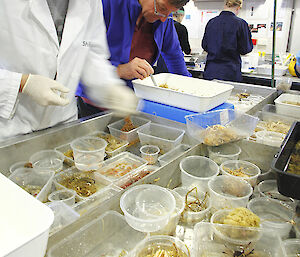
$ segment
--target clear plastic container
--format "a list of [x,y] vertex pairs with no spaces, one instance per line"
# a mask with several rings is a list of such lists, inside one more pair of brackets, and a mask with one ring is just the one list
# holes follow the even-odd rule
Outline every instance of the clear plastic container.
[[138,135],[142,146],[143,145],[148,145],[146,144],[154,145],[158,146],[160,149],[160,153],[163,154],[167,153],[169,151],[182,142],[185,131],[181,129],[178,129],[167,126],[162,125],[153,123],[149,123],[151,124],[148,124],[144,127],[138,130]]
[[151,235],[174,235],[176,230],[176,227],[180,219],[180,217],[185,207],[185,202],[183,197],[178,193],[174,190],[169,190],[173,195],[175,197],[176,205],[174,213],[172,214],[168,223],[165,227],[156,232],[151,233]]
[[216,146],[208,146],[208,157],[219,165],[225,161],[230,160],[238,160],[239,156],[241,152],[241,149],[238,145],[234,144],[224,144],[226,145]]
[[236,141],[245,138],[247,138],[252,135],[259,119],[258,118],[229,109],[220,110],[207,112],[198,114],[189,115],[185,117],[188,131],[191,136],[199,142],[208,145],[213,146],[217,146]]
[[249,199],[253,192],[252,186],[247,182],[237,177],[221,175],[222,176],[215,177],[208,182],[208,186],[210,194],[210,198],[212,206],[212,210],[215,211],[221,209],[229,209],[239,207],[246,207],[247,203],[248,203]]
[[241,178],[250,183],[253,188],[256,184],[257,179],[261,172],[260,168],[250,162],[239,160],[230,160],[224,162],[220,165],[220,169],[223,175],[234,176]]
[[295,219],[295,223],[297,224],[294,225],[294,229],[296,236],[296,237],[300,239],[300,217],[296,218]]
[[158,155],[160,151],[159,147],[158,147],[154,145],[145,145],[140,148],[141,156],[142,158],[146,160],[149,165],[152,165],[156,163],[158,158]]
[[108,125],[107,127],[109,128],[110,134],[116,137],[129,142],[130,146],[131,145],[135,143],[138,142],[139,138],[138,137],[137,131],[142,128],[146,125],[152,122],[146,119],[135,116],[130,116],[130,120],[131,120],[133,124],[136,128],[131,130],[132,131],[126,132],[121,130],[125,124],[125,123],[124,119],[120,120]]
[[259,131],[255,133],[256,137],[256,142],[263,144],[269,145],[271,146],[280,147],[286,135],[282,133],[275,132],[269,131]]
[[173,149],[163,155],[159,157],[158,156],[158,160],[161,166],[165,165],[170,162],[177,158],[182,154],[191,148],[189,147],[191,146],[184,144],[180,144]]
[[71,144],[66,144],[59,146],[55,148],[55,150],[60,152],[65,155],[64,164],[67,167],[65,168],[69,167],[73,167],[75,164],[74,165],[74,160],[73,151],[70,145]]
[[120,202],[120,206],[125,216],[126,220],[130,226],[139,231],[146,232],[153,232],[161,229],[166,226],[171,216],[174,211],[176,206],[176,202],[174,197],[171,192],[164,188],[154,185],[138,185],[126,191],[121,197]]
[[204,192],[208,192],[208,181],[217,176],[219,172],[219,168],[217,164],[213,161],[205,157],[201,156],[189,156],[181,160],[179,167],[180,167],[181,173],[182,187],[192,188],[197,187],[200,191]]
[[300,240],[298,239],[286,239],[288,240],[284,240],[283,242],[286,253],[288,257],[295,257],[299,256],[300,252]]
[[141,241],[145,239],[146,233],[139,232],[131,228],[126,222],[124,216],[114,211],[108,211],[99,217],[91,221],[74,232],[74,233],[60,241],[48,250],[48,257],[88,257],[111,256],[124,256],[133,249]]
[[[175,237],[159,235],[154,235],[156,236],[151,236],[145,240],[139,243],[133,251],[132,250],[131,256],[134,257],[157,256],[173,256],[190,257],[190,252],[185,243],[184,243],[179,239]],[[160,251],[165,251],[169,253],[168,255],[158,254],[162,252]],[[172,251],[173,254],[172,254],[168,251]]]
[[77,196],[80,200],[84,200],[90,197],[100,193],[108,186],[112,183],[106,179],[102,176],[96,172],[83,172],[75,168],[71,168],[71,169],[61,172],[55,175],[54,179],[54,183],[57,190],[64,189],[68,189],[76,191]]
[[263,197],[267,197],[273,199],[278,200],[282,202],[282,204],[286,204],[288,205],[295,210],[296,210],[297,202],[293,199],[285,196],[279,193],[278,189],[277,182],[276,180],[263,180],[265,181],[261,181],[257,186],[257,190],[259,194],[259,196]]
[[273,199],[262,197],[258,197],[260,198],[255,198],[251,200],[248,204],[248,208],[255,214],[260,217],[261,221],[262,227],[273,229],[280,237],[284,239],[288,238],[291,229],[294,216],[294,211],[288,206],[284,205],[279,201]]
[[14,163],[14,164],[10,166],[9,170],[11,174],[19,168],[33,168],[31,163],[27,161],[19,161],[21,162]]
[[75,203],[76,192],[72,190],[65,189],[61,189],[53,192],[48,196],[49,201],[54,202],[61,202],[70,206],[74,205]]
[[291,117],[299,118],[300,116],[300,95],[293,94],[283,93],[278,98],[274,100],[276,107],[277,113],[284,115],[293,116]]
[[73,151],[74,156],[75,166],[80,170],[85,171],[89,171],[96,170],[100,168],[104,159],[105,153],[105,147],[107,146],[107,142],[101,138],[86,136],[87,137],[82,137],[75,140],[71,142],[71,147]]
[[108,144],[105,149],[105,151],[107,155],[109,158],[117,155],[122,152],[124,152],[129,144],[128,142],[119,138],[102,131],[97,131],[90,135],[92,136],[101,138],[105,140]]
[[186,200],[187,199],[188,203],[192,202],[198,199],[202,201],[202,202],[205,201],[205,197],[207,199],[206,206],[203,210],[195,212],[189,209],[184,209],[184,210],[181,216],[181,222],[188,225],[192,225],[207,219],[210,212],[211,204],[210,200],[209,195],[202,192],[197,192],[194,190],[190,193],[189,194],[187,198],[186,199],[186,196],[190,190],[190,189],[183,187],[178,187],[173,190],[182,196],[184,200],[184,205]]
[[65,157],[63,154],[57,151],[53,150],[43,150],[34,154],[30,157],[29,162],[32,163],[33,168],[41,172],[47,171],[51,170],[52,171],[58,172],[62,170],[63,164]]
[[37,199],[42,202],[46,202],[48,200],[48,196],[50,193],[52,188],[52,184],[54,175],[54,171],[49,171],[39,172],[31,168],[19,168],[13,173],[9,176],[9,179],[15,183],[30,194],[34,196]]
[[103,162],[103,166],[96,172],[104,176],[109,180],[113,182],[117,181],[117,180],[122,178],[127,175],[131,174],[138,168],[142,168],[142,167],[147,165],[147,163],[144,159],[140,158],[140,157],[128,152],[123,152]]

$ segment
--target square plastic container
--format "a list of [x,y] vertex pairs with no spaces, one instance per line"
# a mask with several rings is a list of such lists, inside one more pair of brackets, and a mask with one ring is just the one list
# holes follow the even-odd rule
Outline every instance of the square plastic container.
[[[278,113],[284,115],[292,116],[296,118],[299,118],[300,116],[300,95],[297,95],[285,93],[283,94],[281,94],[278,98],[274,100],[276,107],[277,114]],[[297,102],[297,106],[296,104]]]
[[105,188],[112,183],[100,175],[96,172],[82,172],[75,168],[71,168],[71,169],[61,172],[55,175],[54,180],[55,185],[57,190],[62,189],[68,189],[76,191],[77,199],[84,200],[94,195],[101,193]]
[[137,168],[142,168],[142,167],[147,165],[147,162],[143,159],[131,153],[127,152],[124,152],[103,162],[103,166],[96,172],[106,177],[109,181],[110,181],[114,182],[128,174],[130,174],[134,172]]
[[287,256],[299,256],[300,250],[300,240],[298,239],[286,239],[288,240],[284,240],[284,243],[283,241],[284,246]]
[[159,147],[160,149],[160,153],[163,154],[169,151],[182,142],[185,131],[180,129],[173,128],[158,124],[152,123],[142,128],[137,132],[141,143],[141,145],[155,145]]
[[[267,75],[271,76],[272,74],[272,65],[268,64],[265,64],[257,66],[257,72],[258,74]],[[276,65],[275,68],[274,73],[275,71],[275,76],[281,76],[285,75],[289,67],[281,65]]]
[[218,146],[212,147],[214,146],[208,146],[208,157],[219,165],[220,165],[224,162],[230,160],[238,160],[239,156],[241,152],[241,148],[236,144],[223,144],[225,145]]
[[9,176],[9,179],[15,183],[30,194],[32,195],[38,200],[42,202],[47,202],[48,200],[48,196],[51,192],[53,179],[54,175],[54,171],[40,172],[30,168],[19,168],[13,173]]
[[108,158],[113,157],[122,152],[124,152],[129,144],[128,142],[119,138],[102,131],[99,131],[92,133],[91,136],[98,137],[103,139],[107,141],[108,145],[106,146],[105,151],[107,155]]
[[1,211],[0,228],[1,226],[0,240],[1,244],[0,251],[0,256],[11,257],[44,257],[46,250],[49,232],[50,227],[54,219],[54,215],[50,208],[38,201],[32,197],[6,177],[0,174],[0,201],[2,206]]
[[158,160],[161,166],[165,165],[170,162],[172,161],[178,157],[186,151],[190,149],[190,146],[185,144],[180,144],[174,148],[163,155],[159,157],[158,156]]
[[109,128],[110,134],[116,137],[129,142],[130,145],[136,143],[138,140],[138,136],[137,131],[141,128],[150,123],[152,121],[150,121],[146,119],[135,116],[130,116],[130,120],[131,120],[133,124],[136,128],[128,132],[121,131],[125,123],[124,119],[120,120],[108,125],[107,127]]
[[48,254],[49,257],[88,257],[111,256],[123,256],[120,254],[126,254],[132,250],[139,242],[145,239],[146,233],[139,232],[131,228],[126,222],[122,215],[114,211],[108,211],[96,219],[93,220],[78,230],[49,249]]
[[228,143],[233,142],[245,138],[247,138],[252,135],[259,120],[257,117],[255,117],[235,111],[236,110],[224,109],[226,110],[221,110],[202,113],[193,115],[189,115],[185,117],[187,122],[187,128],[190,135],[199,142],[208,145],[213,146],[217,146]]
[[[234,245],[230,245],[222,240],[217,240],[215,233],[216,228],[222,228],[222,225],[221,225],[203,222],[196,224],[194,230],[194,246],[193,250],[194,256],[200,257],[233,256],[243,256],[243,253],[250,257],[249,253],[254,249],[253,256],[262,257],[286,257],[282,242],[279,236],[273,233],[272,230],[268,230],[264,229],[261,236],[259,240],[252,244],[239,246]],[[233,231],[238,228],[233,227],[229,228]]]
[[278,112],[278,106],[272,104],[269,104],[265,105],[262,109],[262,115],[267,115],[269,116],[270,114],[274,114],[279,117],[289,119],[289,120],[292,119],[293,121],[297,120],[297,117],[293,117],[293,115],[291,115],[288,113],[287,113],[283,115]]
[[282,133],[275,132],[269,131],[259,131],[255,133],[256,137],[256,142],[263,144],[272,146],[276,147],[280,147],[286,135]]

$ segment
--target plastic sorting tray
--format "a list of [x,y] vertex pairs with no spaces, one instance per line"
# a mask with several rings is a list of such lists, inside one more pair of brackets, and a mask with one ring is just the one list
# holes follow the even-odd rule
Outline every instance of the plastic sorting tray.
[[76,221],[80,216],[80,215],[69,206],[61,202],[49,202],[51,203],[47,203],[47,206],[52,209],[52,210],[54,214],[54,221],[50,229],[49,235],[50,234],[51,235],[57,232],[66,226]]
[[261,111],[264,116],[264,114],[268,115],[273,114],[278,115],[278,116],[283,118],[283,117],[288,119],[292,119],[293,121],[297,121],[297,117],[293,117],[292,114],[288,113],[287,113],[283,115],[278,112],[278,107],[276,105],[270,104],[265,105],[262,109],[262,111]]
[[288,166],[292,152],[295,147],[296,143],[300,141],[300,122],[294,122],[280,149],[278,154],[275,157],[272,162],[271,167],[277,174],[277,179],[278,191],[282,194],[286,196],[300,200],[300,175],[292,174],[287,172]]
[[[108,157],[112,157],[115,156],[120,153],[125,151],[129,144],[128,142],[119,138],[102,131],[98,131],[91,134],[90,135],[90,136],[99,137],[107,141],[108,144],[105,150],[106,153]],[[113,149],[111,148],[112,146],[112,142],[118,146],[118,147]]]
[[141,179],[145,177],[152,172],[158,169],[159,168],[158,166],[150,165],[146,165],[139,169],[131,173],[130,173],[119,180],[115,182],[115,186],[116,185],[122,189],[126,189],[128,187],[132,185]]
[[64,167],[65,169],[71,167],[75,165],[74,160],[73,151],[70,145],[71,144],[66,144],[59,146],[55,148],[55,150],[60,152],[64,154],[65,156],[64,163]]
[[[257,74],[268,75],[272,76],[272,65],[268,64],[265,64],[257,66]],[[281,76],[285,75],[289,67],[281,65],[276,65],[275,68],[274,72],[275,72],[274,76]]]
[[129,252],[141,241],[145,239],[147,234],[135,230],[128,225],[122,215],[114,211],[108,211],[96,219],[93,220],[78,230],[49,249],[48,254],[49,257],[88,257],[111,256],[123,256]]
[[53,179],[54,175],[54,171],[40,172],[30,168],[19,168],[13,173],[9,176],[9,179],[15,183],[23,189],[29,193],[28,191],[31,190],[41,190],[36,194],[35,192],[33,196],[37,199],[42,202],[47,202],[48,200],[48,196],[51,192]]
[[185,144],[179,144],[174,148],[163,155],[159,157],[158,156],[158,161],[161,166],[165,165],[170,162],[174,160],[186,151],[190,149],[190,146]]
[[167,126],[162,125],[153,123],[151,123],[137,131],[141,144],[144,145],[148,144],[151,145],[155,145],[159,147],[160,149],[160,153],[163,154],[169,151],[182,142],[185,131],[181,129],[172,128]]
[[[208,145],[213,146],[217,146],[239,140],[240,139],[247,138],[252,135],[259,119],[256,117],[241,113],[234,110],[227,109],[223,110],[214,111],[192,115],[189,115],[185,117],[187,121],[187,128],[190,135],[199,142]],[[223,127],[217,127],[214,125],[220,125]]]
[[[150,77],[142,80],[138,79],[132,81],[135,92],[137,97],[148,100],[193,111],[197,112],[201,112],[209,110],[225,102],[230,95],[232,90],[234,87],[232,85],[211,81],[179,75],[167,73],[161,73],[153,76],[159,86],[157,87],[154,86]],[[163,84],[167,85],[167,88],[158,87]]]
[[123,177],[131,174],[137,169],[147,165],[146,161],[140,157],[128,152],[123,152],[105,161],[104,160],[102,167],[96,173],[100,174],[110,181],[114,182]]
[[[285,115],[292,116],[299,119],[300,115],[300,95],[298,95],[283,93],[285,94],[280,95],[277,99],[274,100],[276,107],[277,112],[280,114]],[[297,103],[297,105],[293,104],[290,104],[293,103]],[[290,103],[286,103],[286,101],[290,102]]]
[[80,214],[80,216],[82,216],[89,212],[89,211],[105,201],[107,201],[108,200],[121,191],[122,190],[118,187],[113,185],[106,187],[99,193],[92,196],[87,199],[81,201],[72,206],[73,210]]
[[130,146],[131,145],[137,142],[138,142],[138,136],[137,131],[143,127],[147,124],[148,124],[152,121],[146,119],[135,116],[130,116],[130,120],[131,120],[133,124],[136,128],[128,132],[121,131],[125,123],[124,119],[117,121],[108,125],[107,127],[109,128],[110,134],[116,137],[129,142]]
[[[71,168],[71,169],[61,172],[55,175],[54,180],[54,184],[57,190],[67,188],[76,191],[77,199],[78,200],[84,200],[90,197],[95,196],[102,193],[105,188],[110,185],[111,185],[111,181],[108,180],[96,172],[83,172],[75,168]],[[89,188],[86,188],[82,189],[82,185],[78,184],[79,186],[74,187],[76,186],[70,186],[68,187],[62,184],[64,179],[70,179],[72,178],[73,185],[77,185],[74,181],[83,178],[87,178],[91,179],[91,182],[87,181],[85,183],[94,187]],[[83,193],[90,196],[83,196],[83,194],[78,192],[80,189]],[[96,191],[97,192],[93,193],[92,193],[94,189],[95,185]],[[88,191],[92,190],[92,192]]]
[[0,228],[1,226],[0,240],[1,244],[0,251],[0,256],[11,257],[44,257],[46,250],[48,238],[49,230],[54,218],[53,212],[45,205],[35,199],[7,178],[0,173],[0,201],[2,206],[1,211]]
[[[216,229],[223,228],[222,225],[208,223],[206,222],[197,223],[194,229],[194,246],[193,250],[194,256],[201,257],[230,256],[243,256],[243,254],[250,257],[252,255],[258,257],[286,257],[282,241],[278,235],[274,234],[272,230],[263,229],[262,233],[258,241],[254,243],[243,245],[234,245],[230,244],[223,239],[218,238],[215,233]],[[233,232],[241,232],[235,226],[228,227]],[[252,251],[253,249],[253,254],[248,254]]]

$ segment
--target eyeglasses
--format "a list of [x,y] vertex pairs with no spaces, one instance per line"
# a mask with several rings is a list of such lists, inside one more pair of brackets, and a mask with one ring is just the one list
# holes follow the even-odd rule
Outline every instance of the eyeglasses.
[[161,17],[165,17],[163,18],[167,17],[167,16],[157,11],[156,0],[154,0],[154,14]]

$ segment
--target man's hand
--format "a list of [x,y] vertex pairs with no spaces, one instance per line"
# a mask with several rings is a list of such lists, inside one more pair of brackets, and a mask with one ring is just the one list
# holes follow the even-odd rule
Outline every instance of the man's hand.
[[137,79],[135,78],[142,79],[143,79],[154,73],[154,71],[150,64],[144,59],[141,59],[137,57],[134,58],[134,59],[129,62],[125,64],[121,64],[117,67],[117,71],[120,78],[128,80]]
[[[35,75],[29,74],[29,76],[25,75],[22,76],[21,86],[20,91],[25,94],[29,95],[35,102],[42,106],[54,105],[63,106],[69,104],[69,100],[63,97],[64,94],[69,92],[70,90],[61,84],[56,81],[46,77],[39,75]],[[26,80],[24,87],[22,84]]]

